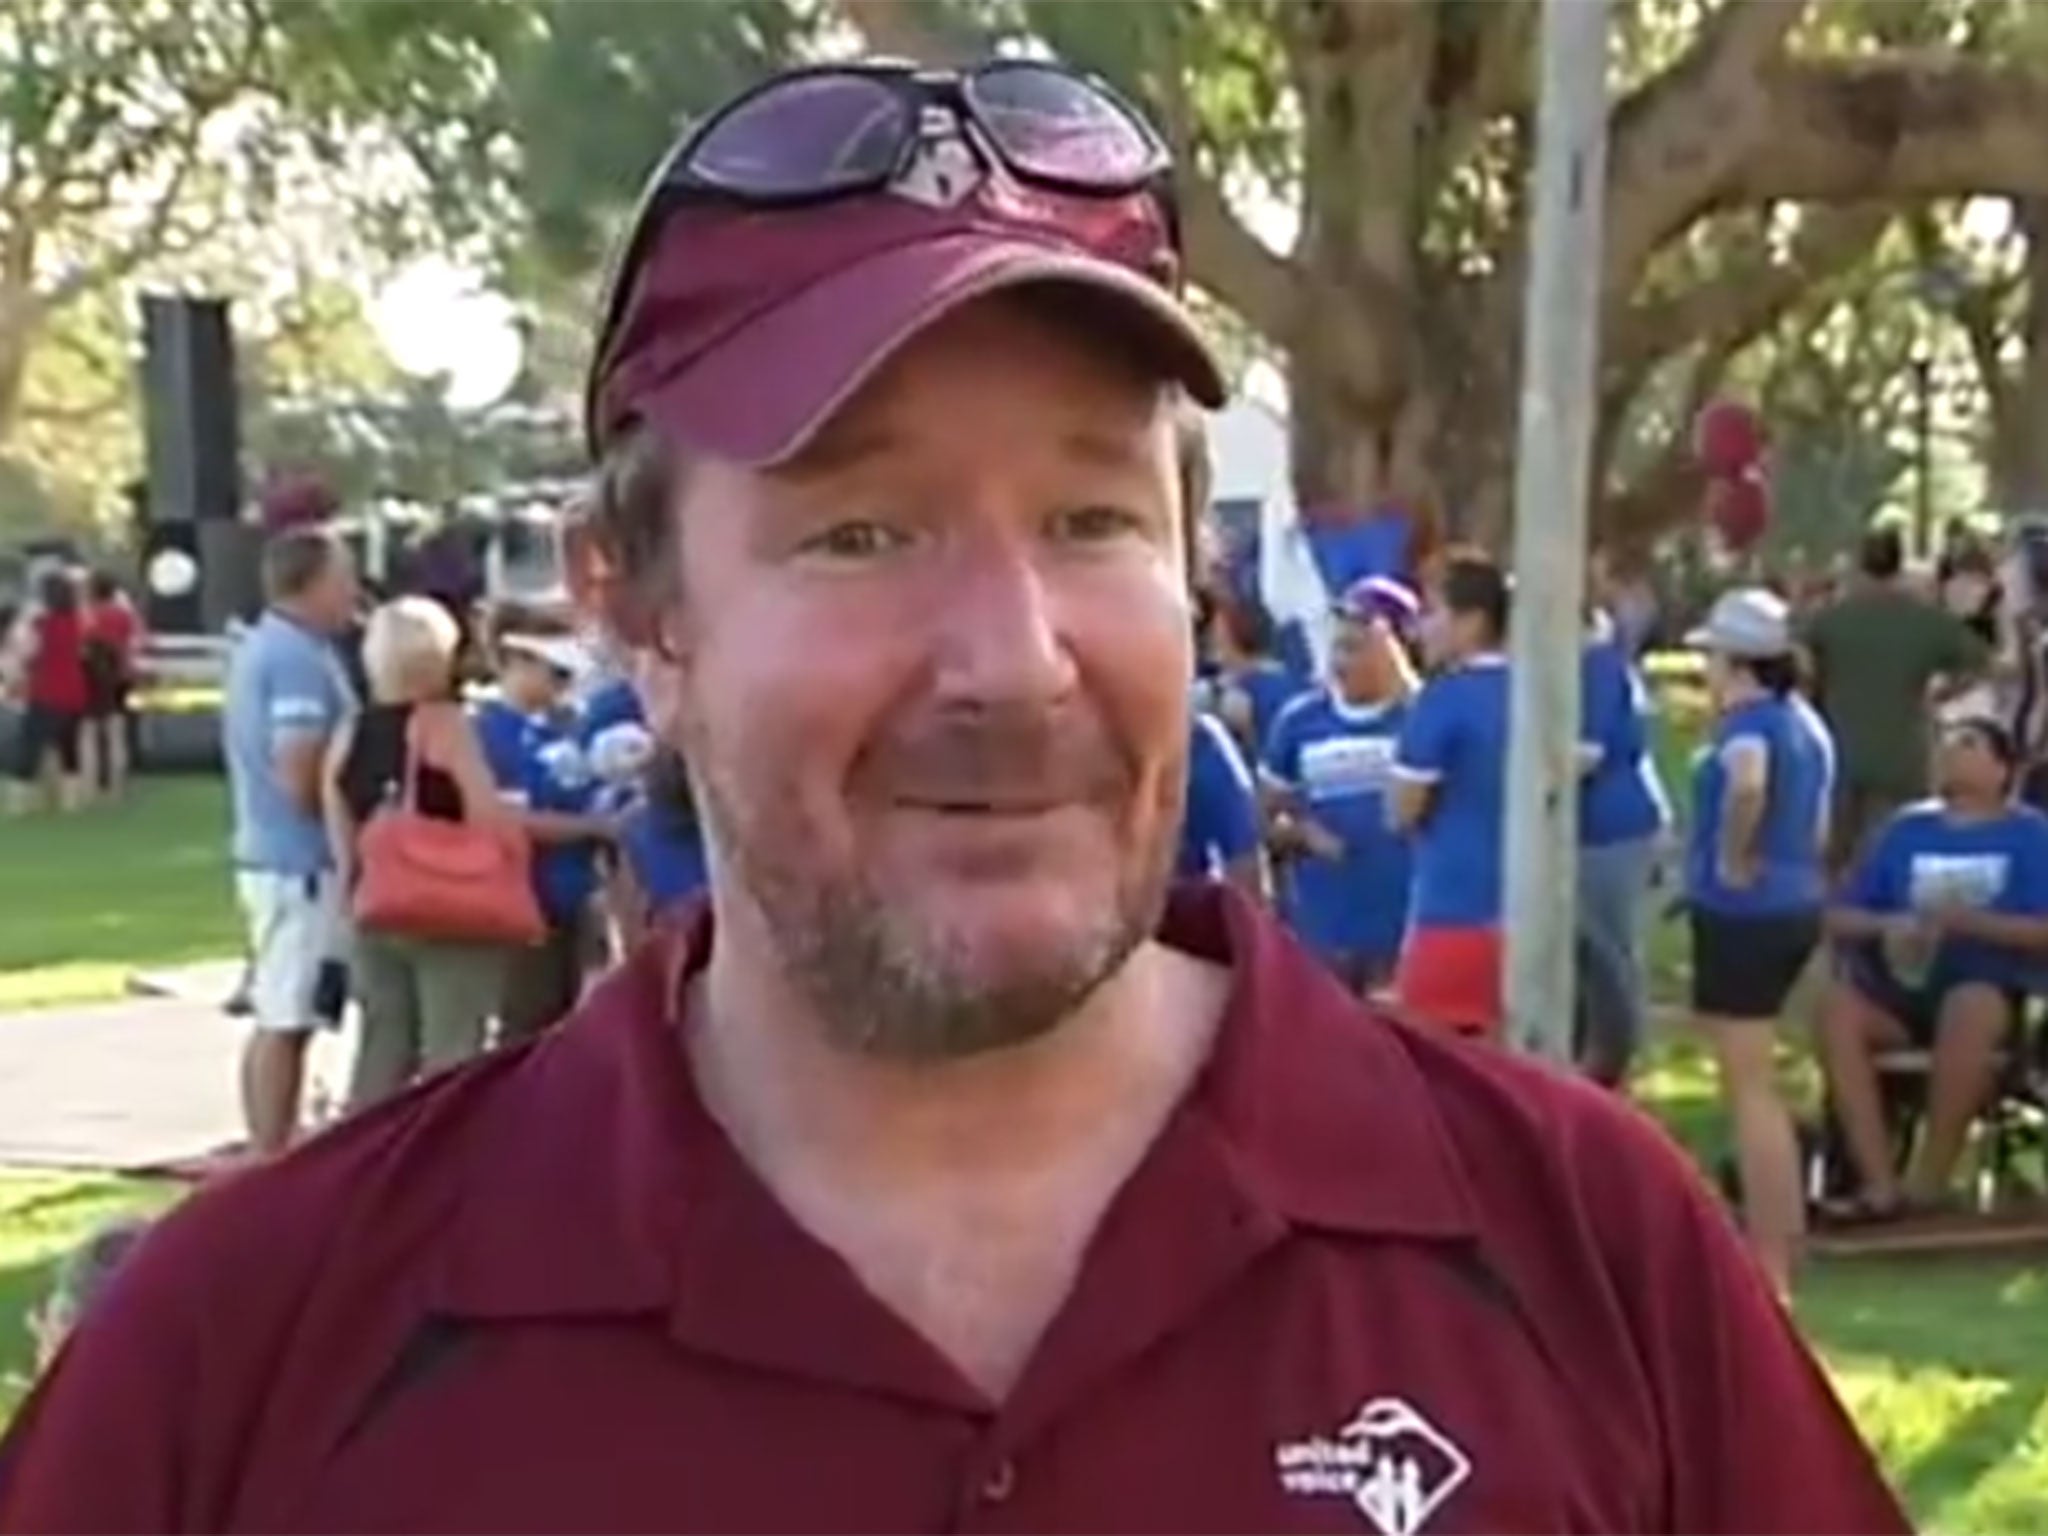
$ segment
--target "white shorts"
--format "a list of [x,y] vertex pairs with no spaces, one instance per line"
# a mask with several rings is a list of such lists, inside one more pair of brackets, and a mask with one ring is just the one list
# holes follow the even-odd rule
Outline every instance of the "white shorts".
[[343,958],[343,930],[334,875],[302,875],[244,869],[236,872],[236,891],[248,928],[251,963],[250,1000],[256,1028],[299,1033],[321,1025],[316,1002],[323,967]]

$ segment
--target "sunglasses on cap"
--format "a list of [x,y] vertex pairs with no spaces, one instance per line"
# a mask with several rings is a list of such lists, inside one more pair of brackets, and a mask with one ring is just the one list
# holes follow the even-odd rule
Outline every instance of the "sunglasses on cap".
[[667,216],[681,206],[711,203],[745,208],[788,209],[881,192],[902,176],[927,139],[955,136],[1021,183],[1071,195],[1117,198],[1144,191],[1157,198],[1176,249],[1178,223],[1171,195],[1171,154],[1151,124],[1104,81],[1053,62],[997,59],[963,70],[936,70],[896,61],[821,65],[782,73],[733,99],[687,133],[664,158],[641,198],[607,285],[595,357],[609,359],[641,270]]

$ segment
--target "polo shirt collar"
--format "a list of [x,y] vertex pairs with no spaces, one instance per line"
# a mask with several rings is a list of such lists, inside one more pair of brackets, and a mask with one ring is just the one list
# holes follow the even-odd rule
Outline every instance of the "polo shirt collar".
[[1182,886],[1172,901],[1161,937],[1190,953],[1231,967],[1232,981],[1213,1056],[1186,1108],[1209,1119],[1249,1193],[1293,1224],[1371,1235],[1428,1238],[1467,1237],[1478,1231],[1474,1203],[1402,1026],[1375,1015],[1351,995],[1262,908],[1226,884]]
[[[672,1312],[678,1323],[752,1289],[750,1314],[774,1317],[759,1295],[820,1255],[752,1174],[698,1100],[676,1035],[683,980],[710,952],[710,919],[702,907],[596,987],[577,1012],[528,1050],[479,1067],[468,1083],[446,1087],[459,1189],[426,1300],[439,1313],[484,1318]],[[1472,1198],[1403,1026],[1371,1017],[1261,909],[1228,887],[1214,884],[1177,890],[1160,933],[1168,944],[1231,967],[1233,978],[1213,1058],[1132,1181],[1153,1188],[1178,1175],[1232,1185],[1218,1195],[1273,1224],[1415,1240],[1475,1236]],[[924,1395],[943,1397],[946,1368],[934,1353]],[[774,1352],[774,1329],[733,1344]],[[472,1096],[472,1123],[459,1129],[461,1096]]]

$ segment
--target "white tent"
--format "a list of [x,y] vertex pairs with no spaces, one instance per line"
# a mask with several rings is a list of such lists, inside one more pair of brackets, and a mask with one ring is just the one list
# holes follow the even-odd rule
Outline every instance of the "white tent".
[[1210,420],[1210,439],[1214,478],[1213,499],[1217,505],[1256,503],[1259,538],[1258,592],[1261,602],[1277,623],[1300,622],[1319,673],[1326,666],[1331,639],[1330,598],[1300,527],[1291,486],[1289,427],[1284,413],[1261,401],[1242,396]]

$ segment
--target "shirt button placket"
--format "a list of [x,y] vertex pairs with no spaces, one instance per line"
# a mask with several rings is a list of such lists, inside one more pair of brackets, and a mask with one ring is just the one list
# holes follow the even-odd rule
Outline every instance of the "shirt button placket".
[[978,1490],[978,1501],[985,1506],[999,1506],[1007,1502],[1014,1493],[1017,1479],[1015,1463],[1007,1456],[991,1465],[981,1479]]

